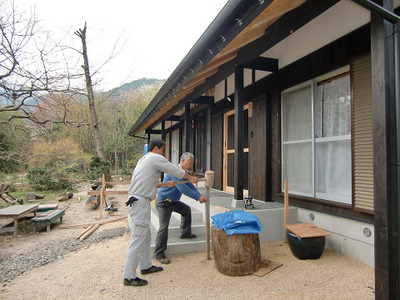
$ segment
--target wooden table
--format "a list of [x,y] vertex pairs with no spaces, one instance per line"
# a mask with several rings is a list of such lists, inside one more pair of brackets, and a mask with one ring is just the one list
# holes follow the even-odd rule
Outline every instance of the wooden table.
[[10,206],[6,208],[0,209],[0,218],[13,218],[14,222],[13,227],[4,227],[0,229],[0,232],[13,232],[15,236],[16,234],[17,236],[18,225],[19,219],[20,219],[24,217],[33,212],[34,216],[36,216],[36,211],[38,207],[37,203],[36,205],[16,205]]

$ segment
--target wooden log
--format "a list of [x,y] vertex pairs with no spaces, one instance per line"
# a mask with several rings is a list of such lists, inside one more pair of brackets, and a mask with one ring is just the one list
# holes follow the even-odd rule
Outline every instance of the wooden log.
[[261,266],[261,257],[259,237],[258,234],[240,234],[226,235],[225,230],[219,229],[214,225],[211,227],[212,241],[212,247],[216,269],[223,274],[233,276],[239,276],[251,274],[258,270]]
[[127,218],[126,216],[124,217],[120,217],[116,219],[112,219],[99,222],[85,223],[81,224],[67,225],[60,225],[59,228],[62,229],[68,229],[73,228],[86,227],[91,225],[100,224],[100,225],[110,223],[119,221],[124,219]]
[[60,194],[58,200],[59,201],[65,201],[73,197],[73,193],[66,193],[64,194]]

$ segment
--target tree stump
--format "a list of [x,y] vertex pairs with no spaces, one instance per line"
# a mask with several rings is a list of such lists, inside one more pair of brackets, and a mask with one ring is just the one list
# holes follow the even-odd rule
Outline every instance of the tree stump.
[[251,274],[261,267],[261,257],[259,235],[257,234],[242,234],[226,235],[225,230],[219,229],[214,225],[211,228],[213,254],[217,270],[223,274],[233,276],[239,276]]

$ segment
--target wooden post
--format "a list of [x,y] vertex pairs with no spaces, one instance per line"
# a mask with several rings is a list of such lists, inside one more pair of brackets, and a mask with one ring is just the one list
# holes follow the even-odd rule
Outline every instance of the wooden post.
[[214,179],[214,171],[208,169],[205,173],[205,182],[204,186],[206,187],[206,198],[207,200],[205,204],[205,208],[206,236],[206,259],[209,260],[211,259],[210,254],[210,235],[211,231],[210,226],[210,190],[213,185]]
[[289,200],[288,195],[288,182],[286,179],[284,182],[284,230],[285,242],[287,242],[286,231],[286,226],[288,223],[288,204]]
[[206,195],[207,201],[205,204],[205,209],[206,235],[206,259],[209,260],[211,259],[210,254],[210,187],[206,187]]
[[102,217],[103,205],[105,185],[106,184],[105,180],[105,176],[103,173],[102,178],[102,187],[100,193],[100,220]]

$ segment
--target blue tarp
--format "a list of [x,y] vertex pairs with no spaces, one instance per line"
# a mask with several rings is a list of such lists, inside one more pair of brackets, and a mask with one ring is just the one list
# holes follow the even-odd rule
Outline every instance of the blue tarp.
[[242,210],[235,210],[233,211],[227,212],[215,215],[211,217],[215,226],[220,229],[224,229],[227,235],[238,234],[244,234],[259,233],[262,231],[262,227],[257,216]]
[[144,144],[143,152],[143,156],[148,153],[148,144],[146,144],[148,143]]

